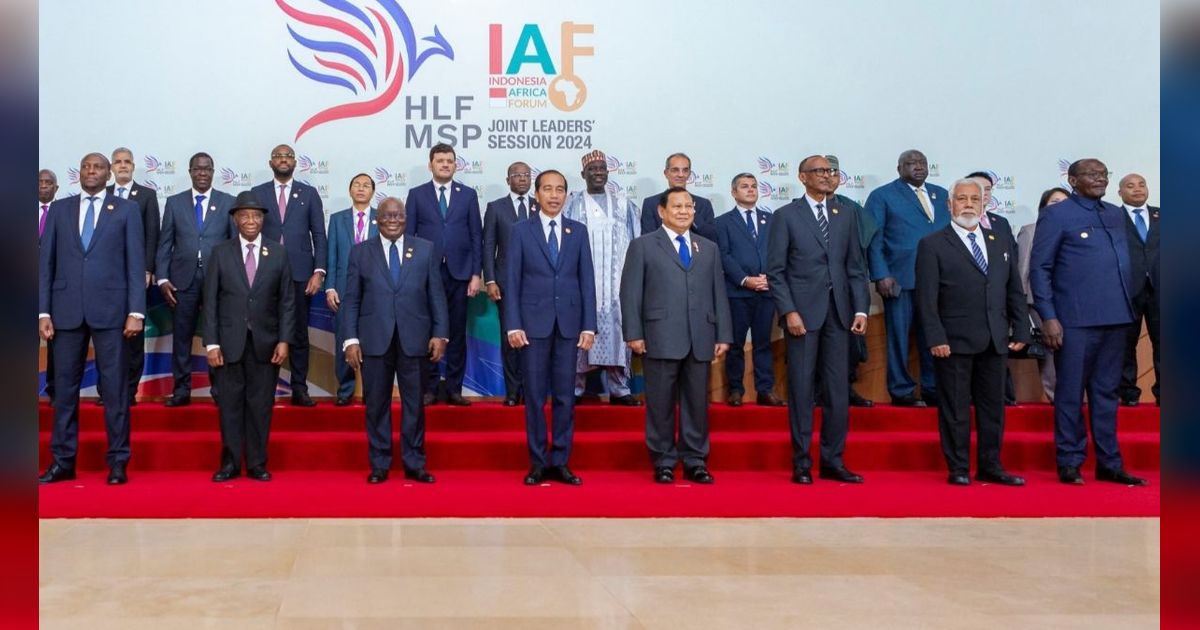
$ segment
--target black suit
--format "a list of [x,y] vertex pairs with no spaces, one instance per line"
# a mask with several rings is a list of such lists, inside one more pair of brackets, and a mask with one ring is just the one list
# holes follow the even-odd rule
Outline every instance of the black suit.
[[501,290],[502,299],[496,302],[500,325],[500,337],[499,342],[502,360],[506,397],[517,397],[521,392],[520,351],[512,348],[506,338],[507,320],[504,310],[504,294],[510,229],[514,223],[536,215],[537,207],[533,197],[527,193],[524,197],[526,205],[525,214],[521,214],[519,207],[515,207],[511,195],[507,194],[487,204],[483,221],[483,279],[485,284],[495,282]]
[[[990,221],[991,229],[1000,239],[1004,234],[1012,244],[1010,255],[1011,260],[1019,260],[1017,240],[1009,222],[1004,216],[991,212],[985,213]],[[1016,403],[1015,387],[1010,370],[1006,362],[1005,369],[1004,398],[1006,403]]]
[[[694,234],[698,234],[714,242],[718,240],[717,230],[715,224],[715,214],[711,202],[706,198],[696,193],[689,191],[695,204],[695,217],[691,230]],[[662,222],[658,213],[658,204],[665,191],[648,197],[643,200],[641,218],[641,234],[648,234],[662,227]]]
[[1122,399],[1138,399],[1142,393],[1137,384],[1137,345],[1140,338],[1141,325],[1144,317],[1152,346],[1152,361],[1155,374],[1155,381],[1152,389],[1155,399],[1159,400],[1160,364],[1159,337],[1160,321],[1159,293],[1157,273],[1159,253],[1159,207],[1148,206],[1142,216],[1147,222],[1148,233],[1146,240],[1142,241],[1133,221],[1126,211],[1127,237],[1130,253],[1131,282],[1130,290],[1134,321],[1129,328],[1119,393]]
[[204,276],[203,295],[204,342],[206,346],[220,345],[225,365],[212,371],[221,393],[218,402],[222,440],[222,468],[239,469],[244,451],[247,469],[262,468],[266,465],[269,428],[279,368],[270,362],[276,344],[282,342],[292,344],[295,331],[295,289],[287,254],[282,245],[262,238],[254,284],[249,285],[240,236],[213,246]]
[[767,273],[771,293],[782,321],[790,312],[799,314],[807,331],[805,335],[797,336],[786,333],[789,419],[792,439],[794,469],[810,469],[814,393],[818,368],[823,376],[823,411],[820,435],[820,464],[822,468],[840,469],[848,430],[849,402],[848,360],[848,332],[856,313],[868,313],[870,303],[866,267],[859,240],[856,212],[833,197],[826,198],[824,211],[828,226],[828,241],[824,236],[807,196],[795,200],[776,211],[768,240]]
[[[125,198],[137,204],[143,222],[145,257],[145,271],[151,273],[155,271],[155,261],[160,231],[160,211],[156,191],[131,181]],[[144,369],[144,360],[145,326],[142,331],[127,340],[129,359],[127,385],[129,400],[134,401]],[[115,194],[116,184],[107,186],[108,194]],[[152,285],[147,291],[147,305],[150,299],[149,290],[158,290]]]
[[916,298],[918,321],[930,346],[950,345],[950,357],[934,359],[939,388],[939,427],[943,451],[951,474],[967,474],[969,470],[970,406],[974,402],[978,436],[978,466],[980,472],[1001,473],[1000,452],[1004,420],[1004,370],[1011,328],[1013,341],[1029,343],[1027,303],[1022,288],[1011,230],[1007,233],[979,228],[975,231],[982,252],[986,248],[987,272],[983,272],[952,224],[923,238],[919,243],[916,264]]

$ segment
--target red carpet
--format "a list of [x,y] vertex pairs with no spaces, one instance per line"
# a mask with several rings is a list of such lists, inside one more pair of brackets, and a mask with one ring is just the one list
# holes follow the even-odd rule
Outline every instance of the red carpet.
[[[276,406],[269,464],[277,479],[265,484],[243,479],[218,486],[207,479],[218,463],[219,443],[216,408],[207,402],[176,410],[144,402],[133,409],[131,484],[117,488],[105,487],[103,409],[85,402],[81,410],[80,481],[41,487],[40,504],[42,517],[604,516],[1158,516],[1159,414],[1156,407],[1121,408],[1121,445],[1128,469],[1153,479],[1150,488],[1129,488],[1092,481],[1082,488],[1062,486],[1055,481],[1051,406],[1032,404],[1009,409],[1003,460],[1012,471],[1025,471],[1028,487],[948,487],[938,441],[935,410],[880,407],[853,410],[846,459],[849,466],[868,476],[863,487],[823,482],[805,488],[789,483],[791,453],[785,409],[713,405],[711,467],[718,482],[712,487],[652,484],[642,433],[643,408],[579,407],[572,468],[585,479],[585,486],[525,488],[520,479],[527,466],[522,410],[483,402],[466,409],[441,406],[429,408],[427,447],[430,468],[440,479],[435,486],[412,485],[398,476],[382,486],[368,486],[362,406],[338,408],[326,403],[312,409]],[[44,405],[40,411],[40,457],[46,465],[51,411]]]

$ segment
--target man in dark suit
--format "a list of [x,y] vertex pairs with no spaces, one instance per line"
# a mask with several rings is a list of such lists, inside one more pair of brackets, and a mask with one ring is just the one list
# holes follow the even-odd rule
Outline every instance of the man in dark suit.
[[1146,205],[1149,194],[1144,177],[1133,172],[1121,179],[1118,191],[1123,203],[1122,208],[1127,215],[1126,229],[1130,252],[1130,268],[1133,321],[1128,330],[1119,395],[1122,403],[1127,406],[1137,406],[1142,393],[1138,385],[1137,347],[1144,319],[1152,347],[1152,363],[1156,379],[1151,389],[1157,404],[1159,400],[1160,366],[1159,336],[1160,324],[1159,294],[1154,269],[1158,266],[1159,248],[1159,208]]
[[[436,257],[440,259],[449,317],[449,343],[444,357],[445,377],[445,401],[451,405],[466,406],[471,404],[461,395],[466,366],[466,326],[468,303],[482,288],[480,273],[482,262],[482,223],[477,195],[474,189],[452,179],[456,171],[456,154],[452,146],[438,143],[429,152],[432,180],[411,189],[405,203],[408,215],[406,234],[423,238],[434,243]],[[426,404],[436,404],[438,387],[441,379],[437,369],[431,369],[424,398]]]
[[[692,196],[683,187],[671,187],[660,199],[658,213],[663,226],[633,240],[627,252],[620,290],[624,338],[633,352],[642,355],[646,395],[646,440],[657,483],[673,483],[675,465],[682,459],[685,477],[697,483],[710,484],[714,478],[705,464],[710,447],[707,403],[710,363],[724,355],[733,340],[731,320],[717,243],[690,231],[696,212]],[[675,405],[679,404],[679,428],[676,434]]]
[[[919,321],[934,358],[939,387],[938,421],[942,447],[949,471],[948,482],[953,485],[969,485],[971,406],[973,402],[978,435],[977,480],[1013,486],[1025,485],[1023,479],[1005,472],[1000,460],[1005,410],[1003,395],[1007,352],[1021,350],[1029,340],[1028,314],[1010,230],[986,229],[980,224],[986,208],[986,191],[979,178],[970,177],[955,182],[950,191],[951,225],[922,239],[919,245],[916,266],[916,296]],[[994,220],[990,223],[995,229],[1000,223]]]
[[[679,151],[667,157],[664,173],[669,188],[687,188],[688,182],[692,173],[690,156]],[[717,239],[716,230],[714,225],[715,217],[711,202],[705,197],[698,195],[692,195],[695,205],[695,219],[691,229],[695,233],[715,242]],[[650,196],[643,200],[641,216],[641,234],[649,234],[660,228],[662,224],[658,211],[661,199],[666,193],[666,191]]]
[[[148,291],[151,286],[160,229],[160,213],[157,192],[134,181],[132,177],[135,169],[134,157],[130,149],[121,147],[112,152],[111,160],[114,183],[107,186],[107,192],[136,203],[141,215],[144,233],[143,248],[145,255],[144,287]],[[136,404],[136,395],[144,369],[144,349],[145,339],[143,330],[128,339],[129,361],[127,381],[127,395],[131,406]],[[105,400],[102,395],[98,402]]]
[[[156,273],[158,287],[168,306],[174,309],[172,324],[173,339],[172,352],[173,395],[164,403],[168,407],[189,405],[191,400],[192,342],[200,312],[205,264],[214,245],[233,237],[237,233],[229,216],[234,199],[230,194],[211,188],[215,164],[209,154],[201,152],[190,157],[188,171],[193,187],[167,199],[157,252]],[[214,383],[209,389],[215,400],[220,390]]]
[[370,468],[367,483],[377,484],[387,480],[392,461],[392,384],[398,381],[401,399],[401,455],[406,479],[432,484],[436,478],[426,469],[424,404],[422,394],[430,361],[437,361],[445,351],[448,319],[445,295],[441,285],[441,265],[429,240],[405,235],[406,209],[399,199],[388,197],[381,202],[377,212],[378,234],[352,247],[345,279],[340,323],[348,366],[362,372]]
[[310,407],[315,405],[308,392],[309,341],[308,324],[310,298],[321,290],[326,272],[321,266],[327,262],[327,244],[322,200],[317,189],[293,178],[296,162],[295,151],[289,145],[279,145],[272,150],[269,162],[274,178],[253,188],[260,205],[267,210],[261,233],[267,241],[284,244],[294,284],[294,314],[291,319],[296,327],[287,337],[290,343],[291,401],[293,405]]
[[84,371],[89,339],[95,347],[95,362],[101,377],[101,393],[109,399],[104,411],[108,443],[109,485],[127,482],[126,466],[130,456],[129,399],[127,386],[130,339],[142,331],[145,309],[145,237],[138,205],[103,190],[111,171],[109,160],[100,153],[90,153],[81,160],[79,182],[82,194],[51,203],[39,249],[39,333],[44,340],[54,340],[56,393],[54,400],[54,422],[50,445],[53,462],[39,478],[41,484],[74,479],[78,439],[79,390]]
[[517,222],[525,220],[537,214],[537,206],[534,197],[528,194],[531,183],[531,168],[523,162],[514,162],[508,167],[506,180],[510,193],[488,203],[483,217],[483,251],[482,256],[483,278],[488,296],[496,305],[500,322],[500,347],[506,396],[503,405],[511,407],[520,403],[522,381],[520,351],[510,346],[505,333],[508,329],[503,296],[503,290],[506,280],[506,266],[511,226]]
[[933,362],[921,326],[916,328],[918,354],[920,362],[921,397],[915,395],[916,384],[908,372],[909,340],[914,318],[915,257],[919,239],[950,224],[945,189],[926,182],[929,171],[926,156],[918,150],[907,150],[900,155],[897,166],[899,178],[872,191],[864,207],[872,215],[880,230],[869,249],[870,277],[884,301],[887,342],[887,385],[893,405],[920,407],[937,403]]
[[340,308],[347,289],[347,276],[351,251],[354,245],[377,238],[376,210],[370,205],[375,193],[375,180],[363,172],[351,178],[349,190],[352,203],[351,207],[335,213],[330,217],[328,232],[328,273],[325,280],[325,291],[326,305],[335,316],[335,376],[337,380],[336,407],[350,404],[355,389],[356,372],[345,359],[344,348],[346,339],[343,335],[343,318]]
[[240,476],[244,456],[247,476],[258,481],[269,481],[271,476],[266,467],[270,422],[280,366],[286,361],[295,328],[295,284],[285,246],[268,240],[262,232],[269,206],[260,201],[257,192],[245,191],[238,195],[230,211],[238,233],[237,237],[214,246],[204,275],[203,294],[204,341],[210,369],[220,388],[218,403],[222,441],[221,466],[211,479],[219,483]]
[[754,175],[742,172],[733,178],[731,186],[736,207],[716,218],[714,225],[720,250],[731,314],[733,341],[725,361],[728,390],[727,404],[740,407],[744,393],[744,344],[748,330],[751,335],[754,379],[757,405],[782,406],[787,404],[773,393],[775,382],[771,335],[775,305],[770,293],[766,273],[768,235],[773,221],[771,213],[758,207],[758,182]]
[[1118,391],[1128,328],[1132,321],[1130,265],[1124,214],[1119,208],[1101,201],[1108,184],[1108,168],[1097,159],[1081,159],[1069,165],[1068,182],[1075,193],[1039,215],[1030,257],[1029,279],[1035,308],[1043,319],[1043,333],[1047,347],[1055,353],[1056,383],[1054,396],[1056,457],[1060,482],[1071,484],[1083,484],[1080,468],[1086,457],[1088,431],[1082,416],[1083,394],[1086,388],[1093,444],[1097,460],[1096,479],[1137,486],[1148,483],[1124,471],[1116,433]]
[[[527,485],[537,485],[545,478],[558,480],[571,485],[580,485],[583,481],[567,467],[573,439],[575,398],[574,394],[577,350],[588,351],[594,342],[597,323],[595,279],[588,232],[585,224],[561,216],[567,196],[567,184],[564,176],[554,169],[541,172],[534,183],[540,210],[534,219],[517,223],[511,230],[511,248],[507,265],[506,333],[511,347],[522,350],[527,438],[531,462],[530,470],[523,481]],[[544,406],[547,393],[552,397],[552,442],[547,446],[547,430]]]
[[[984,171],[976,171],[967,175],[965,179],[972,179],[977,181],[983,189],[982,213],[979,217],[979,224],[983,229],[995,232],[998,238],[1002,238],[1011,243],[1010,257],[1014,260],[1019,260],[1019,254],[1016,236],[1008,220],[1001,215],[988,209],[992,206],[992,192],[995,182],[991,173]],[[1004,378],[1004,405],[1012,405],[1016,404],[1015,386],[1009,369],[1006,362]],[[935,366],[935,375],[937,370]]]
[[806,194],[776,211],[768,245],[766,277],[785,331],[789,393],[788,404],[793,451],[793,483],[811,484],[811,447],[814,392],[818,370],[823,373],[823,410],[820,437],[820,478],[860,484],[864,478],[845,467],[843,456],[848,428],[849,402],[847,367],[849,333],[865,335],[869,300],[866,271],[858,241],[857,217],[831,197],[839,174],[824,156],[814,155],[800,161],[799,177]]
[[[42,241],[49,212],[50,205],[54,200],[58,190],[57,175],[49,169],[41,169],[38,174],[38,228],[39,248]],[[53,343],[47,339],[45,357],[45,383],[43,391],[49,400],[52,406],[54,401],[54,378]]]

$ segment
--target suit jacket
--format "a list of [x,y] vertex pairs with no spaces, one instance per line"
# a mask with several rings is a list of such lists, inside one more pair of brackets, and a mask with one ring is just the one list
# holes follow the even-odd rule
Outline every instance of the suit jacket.
[[924,185],[929,196],[934,215],[932,223],[927,217],[913,189],[902,179],[897,179],[870,192],[864,208],[871,214],[879,228],[879,232],[869,247],[870,280],[874,281],[887,277],[894,277],[901,289],[912,289],[915,285],[915,262],[917,246],[921,238],[948,225],[950,220],[947,204],[949,195],[945,189],[928,182]]
[[726,295],[719,249],[715,242],[692,233],[692,264],[685,269],[680,260],[676,244],[664,229],[660,228],[634,239],[627,250],[620,290],[623,336],[627,340],[645,340],[646,356],[653,359],[682,360],[691,352],[699,361],[713,361],[715,343],[733,343],[730,310]]
[[1026,297],[1027,304],[1033,305],[1033,298],[1029,280],[1030,260],[1030,254],[1035,233],[1036,223],[1030,223],[1021,227],[1016,237],[1018,254],[1018,268],[1022,285],[1022,289]]
[[435,248],[435,256],[440,262],[444,259],[451,277],[461,281],[469,280],[471,276],[480,273],[482,262],[482,222],[477,195],[474,189],[457,181],[446,184],[450,188],[449,207],[445,218],[441,217],[436,189],[432,181],[411,189],[406,200],[407,218],[406,235],[421,237],[432,242]]
[[808,329],[818,330],[826,320],[831,296],[836,315],[848,329],[856,313],[869,313],[870,302],[866,271],[860,247],[856,213],[835,198],[827,199],[826,216],[829,226],[829,243],[825,242],[814,214],[805,197],[800,197],[775,212],[775,223],[768,241],[767,276],[780,318],[791,312],[798,312]]
[[[715,218],[714,211],[710,200],[696,193],[691,192],[695,205],[695,217],[691,231],[715,242],[718,238],[714,224]],[[641,218],[641,234],[648,234],[662,227],[662,222],[658,214],[658,204],[665,191],[648,197],[643,200]]]
[[435,257],[433,244],[421,238],[406,235],[403,239],[399,285],[393,283],[381,239],[377,235],[354,246],[350,251],[340,321],[343,339],[358,339],[364,355],[380,356],[388,352],[393,336],[397,336],[402,351],[406,356],[418,357],[428,355],[430,338],[447,338],[449,334],[448,309],[442,282],[440,260]]
[[747,228],[744,211],[736,206],[734,209],[721,215],[715,219],[714,226],[721,255],[721,260],[726,282],[726,293],[729,298],[769,297],[769,293],[754,291],[741,286],[742,279],[766,273],[767,261],[767,241],[773,218],[770,212],[760,209],[755,210],[756,237],[752,237]]
[[[488,203],[485,210],[483,221],[483,244],[482,255],[483,279],[485,283],[496,282],[502,287],[506,285],[506,265],[511,227],[519,221],[518,210],[514,206],[510,195],[506,195]],[[537,202],[529,195],[526,204],[529,218],[537,215]]]
[[188,290],[196,275],[198,256],[201,261],[208,261],[213,245],[238,235],[228,211],[234,203],[234,197],[217,189],[210,189],[206,200],[203,224],[197,227],[195,207],[191,188],[167,198],[157,249],[155,275],[160,279],[167,279],[179,290]]
[[[347,283],[347,275],[351,250],[355,245],[354,240],[356,228],[356,211],[351,207],[335,213],[330,217],[328,229],[326,274],[323,290],[335,289],[343,301]],[[378,237],[378,228],[375,221],[376,209],[372,207],[365,214],[366,228],[366,242]]]
[[278,204],[278,191],[274,179],[256,186],[252,190],[267,209],[262,230],[264,240],[285,243],[293,281],[306,282],[318,266],[327,260],[327,245],[323,204],[317,189],[293,178],[290,183],[291,188],[287,206],[286,218],[281,220]]
[[1158,267],[1159,245],[1159,220],[1160,208],[1152,206],[1147,206],[1147,224],[1148,232],[1146,242],[1142,241],[1133,222],[1123,206],[1121,209],[1126,219],[1127,234],[1126,239],[1129,244],[1130,256],[1130,296],[1138,296],[1144,289],[1148,283],[1152,288],[1157,288],[1157,275],[1154,271]]
[[261,361],[269,361],[278,342],[293,343],[295,324],[295,286],[288,256],[283,245],[263,238],[253,286],[248,283],[240,238],[235,237],[214,246],[205,272],[202,303],[204,324],[203,341],[205,345],[219,345],[226,362],[239,362],[244,355],[247,329],[253,334],[255,346],[249,350]]
[[991,344],[999,354],[1006,354],[1011,331],[1011,340],[1026,343],[1030,341],[1027,305],[1022,290],[1010,232],[978,228],[979,239],[987,252],[987,274],[983,273],[976,264],[972,254],[951,225],[943,229],[922,239],[918,247],[916,299],[917,320],[923,329],[926,342],[931,346],[948,344],[954,354],[972,354],[984,352]]
[[1030,255],[1030,283],[1036,309],[1043,320],[1058,319],[1064,327],[1085,327],[1128,324],[1132,321],[1129,254],[1123,209],[1102,201],[1087,199],[1074,194],[1068,199],[1043,209],[1039,215]]
[[94,329],[122,328],[129,313],[146,313],[144,232],[137,203],[109,194],[97,200],[94,232],[88,247],[84,250],[79,228],[81,198],[77,195],[51,202],[39,249],[39,313],[49,314],[56,329],[75,329],[85,324]]
[[586,330],[595,332],[597,327],[595,278],[588,234],[585,224],[559,216],[562,225],[556,228],[560,244],[557,264],[552,263],[540,216],[518,222],[511,228],[509,258],[507,262],[504,302],[506,325],[510,330],[524,330],[529,338],[547,338],[553,335],[556,323],[561,336],[572,338]]
[[[160,210],[156,191],[131,180],[127,200],[137,204],[142,223],[144,236],[143,244],[145,260],[145,272],[155,272],[155,257],[159,240],[160,228]],[[107,193],[115,195],[116,184],[107,186]]]

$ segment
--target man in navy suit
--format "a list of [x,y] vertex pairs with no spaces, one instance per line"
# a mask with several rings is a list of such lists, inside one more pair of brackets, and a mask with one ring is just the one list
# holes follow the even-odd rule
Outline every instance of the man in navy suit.
[[1118,190],[1127,219],[1126,230],[1130,251],[1131,286],[1130,291],[1134,319],[1128,330],[1120,390],[1121,403],[1127,406],[1135,406],[1139,403],[1142,391],[1138,386],[1137,346],[1140,339],[1143,318],[1152,346],[1152,363],[1155,379],[1151,389],[1157,403],[1159,399],[1159,375],[1160,367],[1159,335],[1160,325],[1159,292],[1153,270],[1158,266],[1159,248],[1159,222],[1160,208],[1147,205],[1149,193],[1144,177],[1132,172],[1121,179]]
[[54,421],[50,445],[53,462],[39,478],[41,484],[74,479],[78,437],[79,390],[84,371],[89,339],[95,347],[95,361],[102,378],[100,386],[109,403],[104,408],[108,443],[109,484],[124,484],[127,480],[126,468],[130,453],[128,378],[128,340],[142,331],[145,308],[145,271],[144,232],[137,204],[103,190],[111,171],[109,160],[100,153],[90,153],[81,160],[79,184],[83,193],[51,203],[39,251],[39,333],[44,340],[54,340],[56,390]]
[[[509,193],[487,204],[483,221],[483,278],[488,296],[496,305],[499,317],[501,331],[507,330],[502,288],[506,283],[506,266],[511,226],[536,215],[537,209],[535,198],[528,194],[531,183],[531,168],[523,162],[514,162],[508,168],[506,180],[509,187]],[[506,395],[503,404],[507,406],[515,406],[520,403],[521,383],[520,352],[508,345],[506,336],[502,334],[500,347]]]
[[785,402],[772,393],[775,384],[771,335],[775,305],[770,293],[766,272],[767,242],[772,220],[771,213],[756,207],[759,195],[757,178],[749,173],[739,173],[732,181],[732,195],[736,204],[733,210],[716,218],[715,226],[731,313],[734,341],[727,354],[725,364],[729,392],[727,402],[731,406],[741,406],[744,393],[744,343],[748,330],[752,341],[754,379],[757,405],[786,406]]
[[[540,209],[537,217],[513,225],[507,267],[506,333],[511,346],[522,350],[527,438],[531,467],[523,483],[536,486],[546,477],[579,486],[583,481],[568,468],[573,436],[575,399],[574,394],[577,351],[590,349],[594,341],[596,325],[596,300],[594,270],[587,229],[584,224],[560,216],[568,193],[565,177],[559,171],[547,170],[539,174],[534,185]],[[547,446],[547,430],[544,406],[547,393],[552,397],[552,442]]]
[[[39,248],[42,241],[48,216],[50,205],[54,200],[58,190],[57,175],[49,169],[41,169],[38,174],[38,199],[39,203],[38,214],[38,228]],[[45,380],[44,392],[52,406],[54,399],[54,377],[53,346],[51,342],[47,340],[46,345]]]
[[899,178],[872,191],[865,204],[865,210],[872,215],[880,229],[869,248],[870,277],[884,301],[887,342],[887,385],[893,405],[923,407],[927,404],[936,404],[936,387],[933,360],[921,326],[916,329],[920,362],[921,398],[915,395],[916,384],[908,372],[909,339],[914,317],[915,260],[919,242],[923,237],[949,225],[946,189],[925,182],[929,172],[926,156],[918,150],[907,150],[900,155],[897,166]]
[[441,282],[441,265],[429,240],[405,235],[406,209],[398,199],[389,197],[381,202],[377,211],[378,233],[353,247],[349,257],[340,322],[347,365],[362,372],[371,470],[367,482],[374,484],[386,481],[392,462],[392,430],[391,397],[393,382],[398,382],[402,404],[401,451],[405,478],[422,483],[433,483],[435,478],[426,468],[424,407],[422,393],[429,364],[440,359],[445,350],[448,331],[447,308]]
[[1092,438],[1097,460],[1096,479],[1131,485],[1145,485],[1148,481],[1132,476],[1124,470],[1116,433],[1117,403],[1127,329],[1133,320],[1129,254],[1124,215],[1120,208],[1101,201],[1108,184],[1108,168],[1097,159],[1081,159],[1068,166],[1068,182],[1075,193],[1038,217],[1030,257],[1029,280],[1035,308],[1042,318],[1045,343],[1054,354],[1057,379],[1054,393],[1056,458],[1059,480],[1067,484],[1083,484],[1080,468],[1086,457],[1087,429],[1082,416],[1083,394],[1087,392]]
[[[686,153],[678,152],[668,156],[664,170],[664,175],[668,183],[668,189],[677,187],[686,189],[692,172],[690,157]],[[695,205],[695,218],[691,231],[715,242],[717,239],[716,230],[714,225],[715,217],[711,202],[706,198],[699,195],[692,195]],[[641,215],[641,234],[649,234],[660,228],[662,224],[658,211],[660,200],[666,193],[666,191],[648,197],[643,200]]]
[[375,180],[364,172],[352,177],[349,188],[352,206],[330,216],[328,235],[328,274],[325,281],[325,295],[327,307],[335,314],[335,376],[338,381],[335,406],[345,406],[350,403],[355,387],[355,370],[351,368],[345,359],[343,348],[346,339],[342,335],[342,316],[340,312],[341,299],[345,296],[350,253],[354,245],[377,237],[376,210],[369,205],[375,193]]
[[[449,316],[449,341],[445,357],[445,401],[452,405],[467,406],[471,404],[461,395],[466,366],[466,326],[468,301],[482,289],[480,273],[482,262],[482,222],[476,190],[453,179],[456,169],[456,154],[452,146],[440,143],[431,147],[429,167],[433,181],[412,188],[405,202],[408,218],[405,234],[430,240],[435,246],[435,257],[440,259]],[[430,371],[425,397],[425,404],[435,404],[440,377],[437,369]]]
[[[235,199],[231,195],[212,188],[214,162],[209,154],[201,152],[190,157],[188,170],[192,185],[191,189],[172,196],[167,200],[157,252],[156,273],[158,287],[168,306],[174,309],[173,319],[172,370],[174,385],[172,397],[164,403],[169,407],[190,405],[192,387],[191,382],[192,344],[200,311],[205,264],[214,245],[237,234],[228,213]],[[209,389],[214,399],[219,395],[219,388],[213,383]]]
[[267,209],[262,230],[263,236],[269,241],[281,242],[288,256],[294,286],[295,332],[289,336],[291,345],[289,354],[292,392],[291,401],[294,405],[310,407],[316,404],[309,396],[307,378],[309,359],[308,317],[311,297],[321,290],[326,272],[321,266],[327,262],[327,243],[322,199],[316,189],[293,178],[296,162],[295,151],[289,145],[278,145],[272,151],[269,162],[275,178],[252,188],[260,203]]

